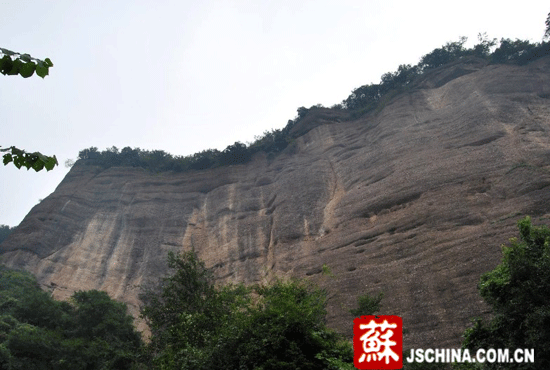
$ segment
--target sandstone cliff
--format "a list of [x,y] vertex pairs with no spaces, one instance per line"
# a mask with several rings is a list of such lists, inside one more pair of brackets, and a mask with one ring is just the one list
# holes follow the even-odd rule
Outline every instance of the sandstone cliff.
[[[67,298],[74,290],[101,289],[128,303],[133,313],[137,314],[139,286],[151,284],[166,272],[166,252],[194,249],[221,281],[256,282],[282,275],[311,279],[327,288],[330,297],[329,324],[350,335],[352,318],[346,309],[354,307],[358,294],[385,292],[382,314],[400,314],[408,331],[404,339],[405,347],[457,346],[472,316],[488,313],[475,288],[481,274],[493,268],[501,260],[500,245],[517,234],[515,223],[521,215],[531,215],[536,225],[550,220],[550,58],[544,58],[525,66],[489,65],[474,58],[435,70],[380,109],[355,120],[346,120],[342,112],[325,110],[308,116],[295,130],[301,135],[281,155],[271,159],[257,154],[249,164],[185,173],[152,173],[133,168],[102,168],[77,163],[52,195],[34,207],[14,233],[1,245],[2,261],[9,266],[25,268],[35,274],[41,283],[60,299]],[[332,270],[334,277],[321,274],[324,263]]]

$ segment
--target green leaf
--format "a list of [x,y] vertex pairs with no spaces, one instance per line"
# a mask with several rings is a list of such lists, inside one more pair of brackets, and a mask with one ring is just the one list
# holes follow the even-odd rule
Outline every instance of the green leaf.
[[13,62],[10,57],[6,55],[1,59],[0,60],[0,72],[4,74],[8,74],[6,73],[11,70],[13,65]]
[[11,154],[8,153],[3,156],[3,161],[4,165],[6,165],[11,162],[12,162],[13,159]]
[[11,57],[6,57],[2,58],[0,66],[0,72],[2,72],[2,74],[7,75],[10,70],[11,72],[11,70],[13,66],[13,61],[9,58]]
[[58,163],[56,156],[55,155],[51,157],[48,157],[48,159],[45,163],[46,170],[49,171],[53,169]]
[[20,169],[24,162],[23,158],[18,156],[13,159],[13,161],[14,165],[19,169]]
[[47,67],[53,67],[53,63],[52,62],[49,58],[45,58],[44,62],[49,66]]
[[37,66],[36,67],[36,74],[42,78],[49,74],[48,67],[43,62],[39,61]]
[[22,64],[20,60],[17,59],[11,62],[11,68],[7,70],[5,74],[10,75],[15,75],[19,74],[19,70],[21,65]]
[[26,62],[28,63],[23,63],[20,68],[19,73],[22,77],[27,78],[31,77],[34,73],[36,66],[34,62]]
[[32,162],[32,168],[37,172],[41,171],[44,167],[44,162],[40,160],[36,160],[33,164]]

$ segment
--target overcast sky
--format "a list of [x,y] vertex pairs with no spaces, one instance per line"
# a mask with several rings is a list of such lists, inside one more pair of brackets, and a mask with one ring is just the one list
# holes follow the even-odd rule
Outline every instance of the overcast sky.
[[209,148],[223,149],[236,141],[249,142],[266,130],[284,127],[289,119],[295,118],[297,107],[318,104],[331,106],[344,100],[354,88],[379,81],[383,73],[395,71],[400,64],[416,64],[421,56],[446,43],[467,35],[471,47],[481,31],[492,37],[541,41],[550,7],[548,1],[462,1],[324,0],[260,1],[235,0],[217,1],[102,1],[36,1],[0,1],[0,47],[42,59],[49,57],[55,65],[44,80],[38,77],[0,76],[0,147],[12,146],[57,156],[60,166],[49,172],[18,170],[12,165],[0,167],[0,224],[16,226],[39,200],[51,194],[69,170],[63,166],[67,159],[76,159],[80,150],[93,146],[103,150],[110,146],[161,149],[176,155],[188,155]]

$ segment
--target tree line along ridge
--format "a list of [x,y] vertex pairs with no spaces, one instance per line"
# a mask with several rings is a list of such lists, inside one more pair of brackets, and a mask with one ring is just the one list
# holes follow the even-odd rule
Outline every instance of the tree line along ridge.
[[162,150],[148,150],[126,147],[120,150],[114,146],[100,152],[96,146],[79,151],[78,161],[87,165],[97,165],[107,168],[115,166],[139,167],[156,172],[168,171],[181,172],[192,170],[201,170],[230,165],[243,164],[249,161],[255,153],[264,152],[271,158],[280,153],[299,136],[293,128],[307,116],[323,109],[338,110],[347,120],[356,119],[369,112],[382,107],[389,99],[411,87],[416,80],[430,71],[447,64],[469,57],[481,58],[492,64],[512,64],[523,65],[550,54],[550,42],[546,41],[533,43],[525,40],[489,39],[486,34],[480,34],[476,45],[470,48],[464,47],[467,37],[461,37],[458,41],[450,42],[425,54],[417,65],[404,64],[399,66],[397,71],[383,74],[380,83],[364,85],[353,90],[349,96],[340,103],[326,109],[321,105],[315,105],[309,108],[302,107],[298,108],[296,118],[289,120],[285,128],[266,131],[253,142],[246,144],[237,141],[223,150],[209,149],[187,156],[175,156]]

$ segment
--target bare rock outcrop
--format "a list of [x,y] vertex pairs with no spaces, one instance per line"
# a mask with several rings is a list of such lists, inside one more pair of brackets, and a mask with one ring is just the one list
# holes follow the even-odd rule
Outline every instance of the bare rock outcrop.
[[[461,335],[472,317],[489,312],[475,289],[481,274],[495,267],[501,258],[500,245],[517,234],[515,222],[524,215],[532,216],[536,225],[550,220],[550,58],[543,58],[526,66],[490,65],[474,58],[435,70],[409,89],[388,101],[384,107],[355,120],[344,120],[338,112],[327,109],[302,121],[296,129],[300,136],[275,159],[259,153],[248,164],[184,173],[151,173],[137,168],[110,168],[105,170],[78,161],[53,194],[34,207],[14,233],[0,247],[2,263],[31,271],[58,299],[68,298],[75,290],[101,289],[128,303],[134,315],[139,311],[138,287],[151,285],[166,272],[166,252],[194,249],[221,281],[252,283],[283,275],[311,279],[329,291],[329,325],[351,335],[352,318],[346,309],[355,307],[358,294],[385,292],[382,313],[401,315],[408,332],[404,337],[405,347],[458,347]],[[330,268],[334,276],[322,275],[323,264]]]

